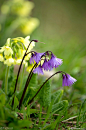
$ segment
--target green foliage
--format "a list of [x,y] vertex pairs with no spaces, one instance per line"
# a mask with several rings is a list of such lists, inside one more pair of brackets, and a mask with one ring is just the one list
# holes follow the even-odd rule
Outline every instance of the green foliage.
[[[14,66],[12,66],[9,68],[8,81],[8,95],[11,94],[12,95],[14,88],[15,77],[14,76]],[[5,91],[5,88],[4,90],[5,86],[5,77],[2,84],[2,90]],[[6,71],[6,70],[5,69],[5,71]]]
[[47,106],[48,108],[51,102],[51,89],[49,81],[47,82],[46,83],[40,91],[38,97],[39,103],[43,106],[47,108]]
[[18,98],[15,96],[14,101],[14,106],[13,106],[15,110],[19,104]]
[[68,101],[66,100],[62,100],[64,101],[61,101],[57,103],[52,106],[52,110],[53,114],[56,113],[57,113],[62,110],[68,107]]
[[55,92],[54,92],[51,97],[52,100],[54,100],[54,104],[60,101],[62,97],[63,93],[63,90],[59,90]]

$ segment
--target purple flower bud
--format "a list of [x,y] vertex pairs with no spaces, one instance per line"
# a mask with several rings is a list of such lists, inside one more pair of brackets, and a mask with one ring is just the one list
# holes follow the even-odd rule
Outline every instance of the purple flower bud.
[[33,73],[43,74],[42,75],[44,74],[41,66],[40,65],[32,71],[34,72]]
[[68,74],[62,74],[63,80],[62,86],[71,86],[74,82],[78,81],[77,80]]
[[38,40],[33,40],[30,42],[35,41],[33,42],[38,42]]

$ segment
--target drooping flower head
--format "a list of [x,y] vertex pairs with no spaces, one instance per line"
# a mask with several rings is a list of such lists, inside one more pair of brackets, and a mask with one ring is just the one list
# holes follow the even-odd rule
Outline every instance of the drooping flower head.
[[62,86],[70,86],[77,81],[77,80],[68,74],[62,74],[63,80]]
[[44,74],[42,68],[40,64],[38,67],[33,70],[33,73],[42,74],[43,75]]
[[[53,69],[55,67],[56,68],[60,65],[62,64],[62,59],[56,58],[53,53],[50,54],[51,56],[50,61],[49,59],[47,60],[46,58],[42,66],[44,69],[45,70],[49,70],[49,71]],[[47,56],[49,56],[49,52],[48,54],[47,52]]]
[[53,69],[47,60],[48,59],[45,59],[43,64],[42,67],[44,70],[48,71],[49,69],[49,71]]
[[38,64],[41,59],[41,56],[45,53],[39,53],[36,52],[32,53],[32,55],[30,59],[30,63],[34,63],[34,61]]
[[[52,52],[51,51],[47,51],[44,53],[38,53],[36,52],[32,53],[32,55],[30,59],[30,63],[34,63],[35,62],[39,65],[40,65],[42,72],[43,70],[43,69],[47,71],[49,70],[50,72],[55,66],[55,68],[62,64],[62,59],[56,58]],[[41,63],[42,60],[42,65]],[[39,69],[38,72],[39,74]],[[36,71],[37,73],[37,70]],[[34,71],[33,70],[33,72],[34,72]]]
[[48,62],[49,66],[51,66],[53,69],[55,67],[56,68],[60,65],[62,64],[62,59],[60,59],[54,56],[54,53],[53,55],[52,53],[51,58]]

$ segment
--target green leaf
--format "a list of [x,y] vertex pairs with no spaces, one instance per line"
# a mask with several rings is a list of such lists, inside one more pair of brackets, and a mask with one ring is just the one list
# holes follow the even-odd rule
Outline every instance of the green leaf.
[[[14,75],[14,66],[10,66],[9,68],[8,81],[8,97],[12,96],[14,89],[15,82],[14,84],[15,81],[13,80],[15,80]],[[4,78],[2,85],[2,90],[5,91],[5,80]]]
[[63,90],[61,89],[57,91],[52,94],[51,99],[52,100],[54,100],[54,104],[59,102],[61,99],[63,94]]
[[3,107],[5,105],[6,97],[5,99],[5,94],[0,94],[0,107]]
[[47,82],[46,83],[40,91],[38,97],[40,104],[45,107],[49,107],[49,106],[51,102],[51,89],[49,81]]
[[32,124],[32,122],[28,120],[24,119],[25,120],[19,120],[18,122],[18,126],[21,128],[26,127],[30,127]]
[[52,108],[52,112],[53,114],[58,112],[66,108],[67,106],[68,108],[68,101],[66,100],[62,100],[64,101],[60,101],[60,102],[53,105]]
[[3,90],[1,88],[0,90],[0,95],[3,94],[5,94]]
[[19,102],[17,97],[15,95],[14,102],[14,110],[19,104]]
[[53,102],[51,102],[48,108],[46,118],[45,116],[45,121],[44,121],[43,125],[44,127],[47,121],[50,116],[50,112],[52,111],[52,106]]

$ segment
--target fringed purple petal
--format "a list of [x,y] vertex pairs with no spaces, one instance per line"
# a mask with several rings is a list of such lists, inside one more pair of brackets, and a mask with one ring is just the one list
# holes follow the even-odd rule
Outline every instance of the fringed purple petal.
[[36,51],[34,55],[33,53],[30,59],[30,63],[34,63],[34,61],[38,64],[41,59],[41,56],[45,53],[36,53]]
[[43,75],[44,74],[41,66],[40,65],[32,71],[34,72],[32,73],[42,74]]
[[68,74],[64,75],[65,74],[62,75],[63,79],[62,86],[70,86],[77,81],[77,80]]
[[67,86],[66,75],[63,74],[62,76],[63,78],[62,86]]
[[52,54],[51,58],[48,62],[48,63],[50,67],[50,68],[54,68],[55,67],[56,68],[60,65],[62,64],[62,59],[57,58]]
[[68,86],[69,86],[76,82],[77,80],[68,74],[66,74],[67,78],[67,80]]

